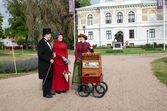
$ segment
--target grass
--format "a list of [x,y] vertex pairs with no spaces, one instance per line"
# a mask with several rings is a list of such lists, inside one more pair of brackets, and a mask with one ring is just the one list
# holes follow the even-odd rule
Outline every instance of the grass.
[[12,61],[14,60],[14,57],[15,57],[16,62],[18,60],[23,60],[31,58],[37,57],[37,54],[33,54],[29,53],[25,54],[15,53],[15,55],[13,58],[13,54],[11,53],[5,53],[1,51],[0,54],[0,60],[3,61],[7,60]]
[[33,72],[23,73],[16,73],[18,74],[14,73],[2,74],[0,74],[0,80],[3,79],[5,79],[17,77],[24,76],[37,73],[37,71],[31,71]]
[[[30,49],[26,50],[14,50],[15,53],[22,54],[37,54],[37,50],[34,51],[33,49]],[[12,51],[11,50],[11,52],[12,52]]]
[[[167,50],[164,51],[162,48],[153,48],[155,49],[151,48],[126,48],[122,50],[113,50],[110,48],[107,48],[103,49],[94,49],[95,52],[99,52],[103,55],[112,55],[127,54],[144,54],[159,53],[167,53]],[[72,54],[73,56],[74,52],[73,50],[69,50],[68,52],[71,56]]]
[[114,50],[110,49],[106,51],[106,53],[111,54],[143,54],[158,53],[163,53],[167,52],[167,50],[164,51],[162,48],[126,48],[122,50]]
[[[163,48],[153,48],[149,47],[149,48],[144,47],[140,48],[134,48],[136,47],[132,48],[126,48],[122,50],[112,50],[112,48],[108,47],[104,47],[106,48],[95,48],[94,50],[95,52],[99,52],[104,55],[115,54],[113,55],[122,54],[143,54],[158,53],[163,53],[167,52],[167,50],[164,51]],[[19,56],[20,55],[27,55],[25,54],[32,55],[37,55],[37,50],[35,51],[31,49],[27,50],[22,50],[24,51],[20,50],[14,50],[14,53]],[[68,54],[70,55],[74,55],[74,50],[68,50]],[[12,54],[12,51],[8,52],[10,53],[6,53],[6,55],[8,54]],[[1,49],[0,51],[0,54],[4,53],[4,51],[3,53]]]
[[167,57],[165,58],[163,58],[155,60],[156,61],[151,62],[151,66],[154,73],[157,78],[163,83],[167,85]]

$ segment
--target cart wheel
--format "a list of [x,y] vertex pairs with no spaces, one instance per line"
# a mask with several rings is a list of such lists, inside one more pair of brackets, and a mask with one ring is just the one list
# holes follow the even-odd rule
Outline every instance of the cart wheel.
[[106,91],[104,87],[102,86],[104,85],[99,84],[95,84],[97,85],[94,85],[92,92],[93,96],[97,98],[100,98],[104,96]]
[[108,85],[104,82],[99,83],[102,85],[103,85],[104,89],[105,87],[106,93],[108,90]]
[[89,86],[86,84],[81,84],[80,86],[79,84],[78,90],[77,90],[79,95],[82,97],[88,97],[89,96],[91,91]]

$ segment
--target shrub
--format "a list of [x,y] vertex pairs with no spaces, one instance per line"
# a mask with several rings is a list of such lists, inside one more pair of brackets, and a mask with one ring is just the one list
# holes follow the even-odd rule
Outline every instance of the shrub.
[[127,45],[126,48],[131,48],[131,46]]
[[93,44],[92,47],[95,48],[97,47],[97,44]]
[[145,47],[151,47],[151,45],[149,44],[145,44]]
[[157,45],[159,46],[157,47],[163,47],[165,45],[162,43]]
[[157,47],[157,43],[155,41],[154,43],[154,47]]
[[95,48],[98,49],[111,49],[111,47],[103,47],[105,46],[101,47],[103,46],[99,46]]
[[3,61],[2,60],[0,68],[1,67],[2,68],[1,71],[3,72],[0,72],[1,73],[14,73],[15,72],[14,67],[14,63],[10,61]]
[[2,49],[3,45],[1,41],[0,44],[0,49]]
[[122,50],[107,50],[106,53],[122,53],[124,51]]
[[[36,58],[33,58],[25,60],[16,61],[16,64],[17,72],[27,72],[35,70],[38,68],[38,59]],[[15,71],[14,63],[10,61],[1,61],[0,64],[0,73],[14,73]]]

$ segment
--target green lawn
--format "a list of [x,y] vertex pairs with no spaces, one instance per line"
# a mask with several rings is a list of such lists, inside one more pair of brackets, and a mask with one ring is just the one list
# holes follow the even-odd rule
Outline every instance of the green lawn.
[[[163,50],[163,48],[126,48],[122,50],[113,50],[110,48],[95,48],[94,50],[95,52],[99,52],[103,54],[103,55],[114,54],[114,55],[117,54],[142,54],[157,53],[166,53],[167,51],[167,50]],[[21,54],[25,55],[28,54],[33,55],[37,55],[37,50],[35,51],[31,49],[27,50],[14,50],[14,53],[20,55],[18,54],[23,55]],[[68,50],[69,55],[74,55],[74,50]],[[5,53],[1,50],[0,49],[0,54],[12,54],[12,51],[8,52],[10,53]]]
[[29,50],[27,51],[25,52],[27,53],[22,53],[24,54],[20,53],[20,50],[14,51],[15,53],[14,52],[15,55],[13,58],[13,54],[11,50],[9,53],[1,51],[0,52],[0,60],[2,61],[9,60],[13,61],[13,60],[15,56],[15,58],[16,62],[18,60],[23,60],[31,58],[37,57],[37,53],[36,55],[37,52],[32,53],[34,52]]
[[[163,48],[126,48],[122,50],[113,50],[110,48],[100,49],[96,49],[95,47],[94,51],[97,52],[99,52],[103,54],[103,55],[114,54],[114,55],[121,54],[143,54],[158,53],[167,53],[167,50],[163,50]],[[69,50],[69,54],[74,54],[74,51],[73,50]]]
[[109,49],[105,51],[107,52],[102,51],[105,53],[112,54],[143,54],[158,53],[162,53],[167,52],[167,50],[164,51],[162,48],[126,48],[122,50],[115,50]]
[[152,62],[151,63],[152,69],[156,77],[163,83],[167,85],[167,57],[165,58],[158,59]]

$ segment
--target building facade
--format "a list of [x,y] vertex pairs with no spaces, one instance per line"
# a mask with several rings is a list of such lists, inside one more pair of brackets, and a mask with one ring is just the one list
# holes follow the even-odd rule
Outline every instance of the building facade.
[[[139,45],[152,44],[155,42],[158,44],[163,44],[164,42],[163,31],[163,22],[164,24],[163,15],[163,9],[157,9],[157,0],[101,0],[99,4],[97,4],[81,8],[76,9],[78,18],[78,33],[84,33],[89,36],[88,37],[88,41],[93,45],[97,44],[97,46],[112,46],[112,41],[117,41],[122,42],[122,45],[131,45],[131,46],[135,45]],[[165,13],[166,16],[165,21],[166,25],[165,26],[165,35],[167,36],[167,13]],[[165,39],[165,43],[167,43],[167,38],[166,36]],[[165,11],[167,12],[167,7],[165,7]]]

